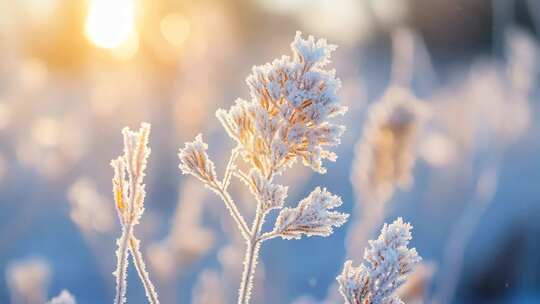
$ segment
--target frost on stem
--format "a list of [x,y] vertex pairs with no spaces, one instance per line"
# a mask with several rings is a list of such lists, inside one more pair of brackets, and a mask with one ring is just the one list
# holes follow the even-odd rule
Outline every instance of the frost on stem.
[[374,104],[369,111],[367,121],[363,135],[356,149],[356,158],[352,176],[352,183],[368,202],[385,202],[391,197],[396,187],[404,189],[408,188],[412,182],[411,172],[416,158],[414,149],[419,126],[428,113],[426,106],[420,101],[407,89],[399,87],[391,87],[385,94],[380,101]]
[[277,219],[273,233],[285,239],[300,239],[303,233],[309,236],[319,235],[317,236],[327,236],[333,233],[333,226],[338,227],[345,223],[348,217],[347,214],[329,210],[340,206],[342,202],[339,196],[333,195],[325,189],[318,187],[311,192],[309,196],[303,199],[296,208],[284,208],[280,213]]
[[117,241],[118,248],[116,252],[117,256],[117,268],[113,273],[116,278],[116,289],[115,304],[126,303],[126,295],[127,283],[128,251],[131,251],[136,268],[140,278],[144,286],[149,303],[159,303],[155,289],[149,278],[142,256],[139,250],[139,242],[134,235],[133,230],[134,226],[138,223],[144,211],[145,187],[143,181],[148,157],[151,149],[147,147],[150,130],[150,124],[142,122],[141,127],[138,131],[132,131],[127,127],[122,130],[124,141],[124,154],[110,162],[114,170],[113,185],[113,192],[115,200],[115,204],[122,227],[122,232],[121,236]]
[[74,297],[70,292],[66,290],[62,290],[60,294],[49,301],[45,304],[76,304],[76,301]]
[[[291,45],[293,56],[284,56],[265,65],[253,67],[252,72],[246,79],[250,92],[250,100],[238,99],[229,110],[219,109],[216,114],[227,133],[237,144],[233,151],[222,180],[217,180],[213,163],[209,159],[206,153],[207,146],[200,136],[179,151],[180,168],[184,174],[192,174],[220,195],[239,227],[247,243],[238,303],[249,303],[259,249],[263,241],[278,236],[289,239],[300,238],[301,234],[327,236],[333,232],[333,227],[343,225],[348,215],[328,210],[341,205],[341,199],[318,187],[294,209],[286,208],[282,210],[272,232],[262,233],[262,227],[269,210],[283,208],[288,188],[274,183],[273,178],[300,159],[307,166],[320,173],[326,173],[322,160],[336,161],[337,156],[330,148],[339,144],[345,127],[331,122],[333,118],[346,112],[347,108],[341,105],[337,96],[340,82],[335,75],[335,71],[326,67],[336,46],[327,44],[326,40],[310,36],[304,40],[298,31]],[[232,175],[242,180],[250,189],[257,203],[256,213],[250,229],[226,189]],[[234,164],[238,153],[251,170],[246,174]]]
[[385,304],[404,303],[393,293],[406,281],[406,277],[412,270],[414,265],[421,260],[415,248],[409,249],[407,246],[412,238],[411,231],[412,227],[409,223],[405,223],[399,218],[390,225],[385,224],[377,240],[369,241],[369,248],[366,248],[364,254],[364,262],[357,267],[352,267],[352,261],[345,262],[343,272],[336,278],[339,284],[339,289],[347,304]]

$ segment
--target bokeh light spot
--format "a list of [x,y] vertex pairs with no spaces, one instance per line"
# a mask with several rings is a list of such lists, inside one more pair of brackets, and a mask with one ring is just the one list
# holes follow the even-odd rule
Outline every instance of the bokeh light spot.
[[112,49],[118,47],[128,41],[134,30],[135,22],[135,8],[133,0],[92,0],[89,5],[88,13],[86,21],[86,36],[92,43],[101,48]]

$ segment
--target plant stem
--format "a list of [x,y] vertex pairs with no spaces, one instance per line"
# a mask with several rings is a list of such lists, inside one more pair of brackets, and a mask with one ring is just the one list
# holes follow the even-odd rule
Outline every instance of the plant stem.
[[247,242],[246,252],[244,262],[244,270],[242,276],[241,284],[239,292],[238,304],[248,304],[250,299],[254,276],[257,263],[258,255],[261,244],[259,237],[264,219],[265,214],[263,214],[259,207],[257,210],[251,233],[251,237]]
[[236,205],[228,192],[224,190],[222,186],[217,183],[210,184],[213,189],[217,192],[224,202],[226,206],[230,212],[234,220],[236,221],[237,225],[241,231],[243,237],[247,240],[251,239],[251,234],[247,225],[243,217],[240,213]]
[[116,291],[115,304],[123,304],[127,298],[125,297],[127,286],[127,276],[129,241],[133,233],[133,213],[136,196],[137,198],[138,191],[137,182],[139,178],[139,173],[132,170],[131,157],[124,156],[128,160],[126,163],[128,168],[129,178],[129,202],[127,205],[127,211],[128,217],[121,217],[121,220],[124,221],[124,225],[118,246],[117,253],[116,286]]
[[139,241],[132,235],[129,241],[129,248],[132,254],[133,260],[137,271],[145,289],[148,300],[150,304],[159,304],[159,302],[155,288],[150,279],[149,274],[146,270],[146,268],[142,254],[140,251]]
[[119,240],[119,246],[117,250],[117,258],[116,281],[116,295],[114,303],[116,304],[120,304],[124,303],[127,284],[126,280],[127,272],[128,242],[132,227],[129,226],[124,228],[121,236]]

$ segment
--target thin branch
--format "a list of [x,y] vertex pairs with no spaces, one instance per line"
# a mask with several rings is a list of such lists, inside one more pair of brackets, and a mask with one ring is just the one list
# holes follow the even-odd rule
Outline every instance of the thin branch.
[[128,254],[128,243],[130,231],[127,231],[131,228],[125,227],[120,238],[117,242],[118,242],[117,256],[117,269],[115,270],[116,282],[116,294],[114,304],[121,304],[125,303],[126,286],[127,282],[126,280],[127,276],[127,272],[128,260],[127,262]]
[[118,267],[116,270],[116,275],[117,279],[116,282],[117,286],[115,302],[117,304],[122,304],[126,302],[126,298],[125,296],[127,288],[127,270],[128,264],[127,257],[128,259],[129,239],[133,232],[133,206],[135,203],[135,199],[137,195],[137,186],[136,184],[138,176],[134,177],[133,174],[128,174],[129,178],[129,202],[127,206],[129,214],[130,214],[128,222],[125,224],[123,232],[121,236],[117,253],[118,259]]
[[261,242],[258,241],[263,221],[264,223],[265,212],[264,214],[260,208],[261,206],[259,203],[256,213],[254,222],[252,227],[251,234],[251,238],[248,240],[247,245],[244,263],[244,268],[242,276],[241,285],[239,291],[238,304],[248,304],[251,296],[251,292],[253,285],[253,281],[256,267],[258,259]]
[[250,180],[248,176],[241,170],[237,168],[238,169],[234,170],[234,175],[236,176],[240,179],[247,184],[250,184]]
[[223,187],[223,186],[217,183],[212,183],[208,185],[219,194],[222,199],[227,207],[240,230],[244,239],[248,240],[251,238],[251,234],[247,224],[230,195]]
[[229,160],[225,170],[224,177],[222,183],[224,191],[225,190],[227,190],[230,183],[230,180],[236,167],[234,163],[239,154],[239,148],[237,147],[233,149]]
[[150,304],[159,304],[158,296],[155,288],[153,284],[150,279],[149,274],[146,269],[146,266],[141,252],[140,251],[140,242],[132,233],[129,243],[129,248],[132,255],[135,266],[141,280],[145,289],[146,295],[148,300]]
[[261,242],[272,239],[279,236],[276,232],[272,231],[262,234],[257,240],[259,242]]

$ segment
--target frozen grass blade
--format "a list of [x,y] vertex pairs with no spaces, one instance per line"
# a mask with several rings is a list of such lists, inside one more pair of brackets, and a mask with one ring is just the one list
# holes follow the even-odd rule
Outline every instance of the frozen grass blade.
[[113,187],[113,192],[115,199],[116,207],[122,227],[122,232],[121,236],[117,241],[117,268],[114,272],[116,279],[116,288],[115,303],[118,304],[126,303],[127,276],[128,258],[129,252],[131,252],[138,274],[144,286],[149,303],[154,304],[159,303],[155,288],[150,280],[142,255],[139,249],[139,242],[135,237],[133,233],[134,227],[139,221],[144,211],[145,188],[143,180],[150,150],[147,146],[150,129],[150,124],[142,123],[139,131],[135,132],[125,128],[122,131],[124,139],[124,154],[111,162],[112,167],[114,168]]

